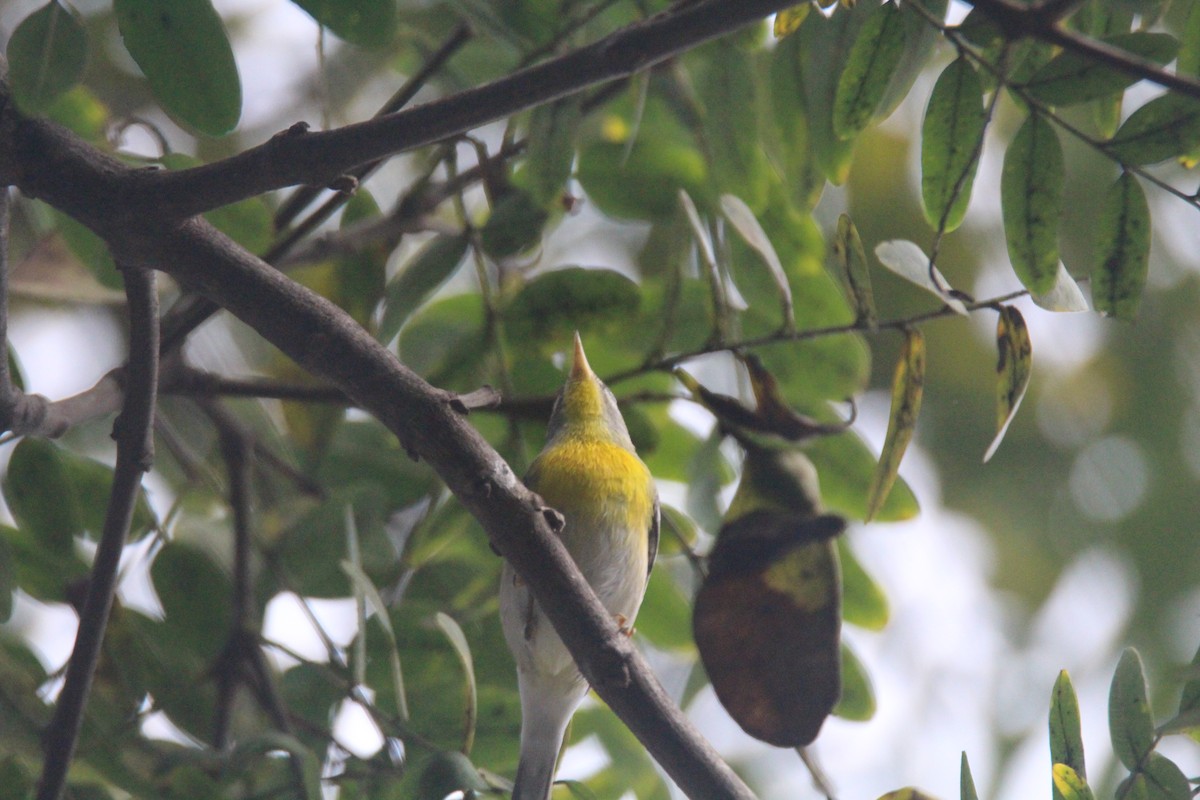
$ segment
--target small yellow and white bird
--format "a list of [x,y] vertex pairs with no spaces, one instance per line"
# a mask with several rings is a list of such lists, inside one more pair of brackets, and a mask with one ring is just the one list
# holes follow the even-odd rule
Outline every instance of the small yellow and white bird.
[[[592,372],[576,332],[572,368],[552,410],[546,444],[529,469],[525,483],[565,517],[562,541],[606,609],[623,629],[630,630],[640,606],[657,549],[659,529],[659,505],[654,481],[646,465],[639,459],[613,394]],[[500,612],[505,638],[516,660],[522,711],[519,763],[512,800],[548,800],[567,724],[589,689],[572,658],[524,582],[506,562],[503,569],[500,597]]]

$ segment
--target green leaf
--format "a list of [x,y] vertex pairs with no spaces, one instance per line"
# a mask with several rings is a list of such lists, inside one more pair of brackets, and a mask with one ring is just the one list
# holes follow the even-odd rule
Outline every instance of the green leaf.
[[1048,122],[1038,115],[1031,113],[1011,143],[1005,155],[1002,173],[1001,200],[1005,233],[1009,256],[1015,272],[1024,286],[1034,293],[1043,294],[1053,289],[1058,273],[1059,259],[1057,239],[1057,226],[1061,216],[1064,173],[1063,155],[1058,139]]
[[87,61],[87,34],[75,11],[56,0],[52,0],[43,7],[26,17],[12,33],[7,46],[10,88],[19,107],[25,114],[37,114],[46,111],[57,98],[78,82]]
[[158,553],[151,567],[151,578],[164,611],[166,623],[192,653],[214,659],[228,641],[233,623],[230,601],[232,588],[229,575],[215,563],[208,554],[194,547],[178,542],[170,542]]
[[[1086,778],[1085,758],[1081,730],[1081,723],[1077,697],[1068,673],[1062,669],[1055,683],[1052,693],[1049,721],[1049,732],[1051,759],[1053,764],[1064,764],[1072,768],[1078,777]],[[1055,782],[1053,789],[1054,793],[1054,800],[1066,800]]]
[[917,244],[906,240],[887,240],[876,246],[875,253],[881,264],[899,276],[928,291],[937,297],[956,313],[966,315],[966,305],[956,296],[947,280],[936,267],[930,267],[929,259]]
[[1131,173],[1124,173],[1107,191],[1097,223],[1097,252],[1092,273],[1092,294],[1096,309],[1103,314],[1126,320],[1135,319],[1147,277],[1151,234],[1151,221],[1149,208],[1143,191],[1137,179]]
[[763,144],[773,168],[784,178],[785,187],[797,208],[811,210],[818,202],[827,180],[818,167],[812,145],[811,121],[801,66],[804,56],[798,36],[790,36],[778,44],[770,54],[769,81],[770,117],[761,127]]
[[123,279],[103,239],[72,217],[55,210],[54,214],[55,224],[59,232],[70,249],[104,287],[123,291]]
[[505,311],[505,319],[511,341],[553,342],[564,343],[575,329],[583,332],[613,330],[637,313],[640,302],[640,292],[636,284],[616,271],[573,266],[554,270],[538,276],[523,287]]
[[1032,370],[1032,347],[1028,329],[1020,312],[1013,306],[1001,306],[997,324],[997,431],[982,460],[986,463],[994,455],[1019,407],[1026,391]]
[[602,212],[618,218],[659,220],[673,216],[678,208],[677,192],[682,188],[698,199],[711,196],[707,163],[695,145],[691,130],[677,119],[665,102],[652,94],[647,98],[639,117],[629,98],[599,120],[600,138],[581,148],[577,171],[578,179],[589,197]]
[[689,476],[685,508],[689,516],[706,531],[718,531],[721,515],[717,502],[721,489],[732,477],[728,464],[719,447],[724,437],[719,430],[715,430],[696,451],[688,465]]
[[59,96],[46,110],[47,117],[63,125],[92,144],[103,147],[107,144],[106,133],[108,125],[108,110],[92,91],[82,85],[76,85]]
[[[1094,57],[1065,49],[1031,75],[1022,86],[1032,97],[1046,104],[1062,106],[1071,105],[1117,94],[1140,79],[1127,72],[1107,66]],[[1111,46],[1163,66],[1174,58],[1179,49],[1179,42],[1171,35],[1159,33],[1135,32],[1106,37],[1102,41]]]
[[383,343],[390,342],[398,333],[413,312],[418,308],[452,276],[462,262],[468,246],[468,237],[464,234],[451,235],[443,234],[437,236],[424,245],[399,271],[386,287],[384,310],[377,337]]
[[960,800],[978,800],[978,796],[969,764],[966,752],[964,750],[961,755],[960,772]]
[[544,206],[559,199],[570,176],[575,154],[575,137],[580,119],[579,98],[568,98],[557,102],[546,104],[534,109],[529,124],[526,155],[521,168],[513,177],[514,183],[528,191],[535,202]]
[[291,0],[298,6],[306,11],[321,25],[328,28],[341,38],[351,43],[368,46],[378,46],[390,42],[396,30],[396,4],[391,0]]
[[548,211],[527,192],[516,190],[504,194],[495,204],[480,234],[481,248],[493,258],[503,258],[516,255],[540,244],[543,230],[549,218]]
[[866,521],[870,521],[883,505],[898,475],[898,470],[904,454],[914,432],[921,405],[925,375],[925,346],[923,336],[917,328],[905,330],[905,343],[894,372],[891,407],[888,426],[880,458],[868,492]]
[[33,597],[44,602],[68,602],[70,586],[85,579],[91,568],[73,549],[63,552],[55,549],[53,544],[40,537],[34,530],[12,528],[6,525],[0,525],[0,538],[7,552],[9,569],[15,570],[14,584]]
[[1194,75],[1200,74],[1200,6],[1192,4],[1182,27],[1180,46],[1176,67],[1179,74]]
[[1114,753],[1129,770],[1134,772],[1155,746],[1155,731],[1147,697],[1147,691],[1141,659],[1136,650],[1127,647],[1120,659],[1111,684],[1109,699],[1109,727]]
[[879,584],[868,574],[861,564],[849,543],[848,537],[842,536],[837,539],[842,573],[843,590],[842,609],[844,621],[872,631],[880,631],[886,626],[889,618],[889,610],[887,598]]
[[34,796],[34,783],[19,759],[14,755],[8,755],[0,759],[0,800],[25,800]]
[[[75,535],[89,535],[97,539],[103,528],[113,475],[113,469],[99,462],[75,454],[47,440],[28,438],[22,440],[15,449],[4,480],[4,494],[18,525],[46,543],[52,551],[62,554],[70,553],[72,540]],[[129,538],[135,540],[157,524],[143,493],[138,493]]]
[[1190,664],[1190,678],[1183,686],[1177,715],[1159,728],[1160,734],[1188,732],[1193,731],[1200,727],[1200,648],[1198,648]]
[[642,635],[657,648],[685,652],[693,650],[693,641],[690,632],[691,604],[667,569],[659,567],[651,572],[642,608],[636,622],[636,632]]
[[[869,449],[856,434],[848,433],[837,436],[821,437],[805,445],[805,452],[816,467],[820,476],[822,500],[827,509],[854,519],[865,519],[867,511],[867,492],[875,471],[877,462]],[[873,518],[878,522],[907,520],[916,516],[919,511],[917,500],[903,478],[897,478],[886,502]]]
[[1157,752],[1152,752],[1141,772],[1145,777],[1147,793],[1150,800],[1192,800],[1193,796],[1188,778],[1174,762]]
[[1127,165],[1150,165],[1173,157],[1187,155],[1200,145],[1200,100],[1175,94],[1166,94],[1151,100],[1131,114],[1104,147],[1110,155]]
[[868,17],[849,52],[845,66],[838,80],[833,100],[832,115],[833,131],[843,140],[853,139],[871,122],[884,97],[895,70],[904,52],[907,29],[898,6],[889,0]]
[[769,270],[779,292],[785,329],[794,330],[793,300],[788,279],[778,255],[769,238],[747,204],[734,195],[725,194],[721,196],[720,203],[723,214],[755,252],[759,254]]
[[460,752],[438,752],[427,762],[421,775],[419,785],[418,800],[441,800],[447,796],[456,792],[464,791],[469,795],[487,791],[488,787],[468,757]]
[[14,450],[3,480],[3,494],[17,524],[22,531],[31,534],[47,550],[62,555],[68,555],[72,552],[74,536],[83,534],[83,513],[77,494],[72,491],[65,462],[65,451],[47,440],[35,438],[23,438]]
[[320,776],[321,762],[317,755],[294,736],[276,731],[268,731],[240,741],[236,744],[230,757],[235,765],[251,758],[277,758],[279,752],[287,753],[297,766],[301,777],[304,800],[318,800],[322,797]]
[[857,229],[847,214],[841,214],[839,218],[832,250],[837,264],[847,284],[854,303],[857,319],[873,326],[877,318],[873,297],[873,292],[864,247]]
[[1094,800],[1094,795],[1083,777],[1079,776],[1068,764],[1055,763],[1052,769],[1053,782],[1056,792],[1065,800]]
[[860,32],[873,9],[871,3],[858,3],[853,8],[844,9],[827,18],[822,14],[809,14],[795,35],[785,40],[781,47],[791,44],[797,54],[791,67],[799,73],[804,89],[809,145],[816,164],[832,184],[842,185],[849,176],[854,141],[840,137],[834,126],[834,106],[841,76]]
[[126,48],[145,75],[155,96],[167,113],[189,127],[209,136],[221,136],[233,130],[240,118],[242,98],[240,81],[230,44],[221,20],[209,0],[114,0],[113,5],[120,31]]
[[758,88],[751,55],[743,49],[724,41],[717,41],[704,50],[711,58],[693,79],[705,111],[703,128],[710,160],[711,178],[719,192],[738,196],[757,214],[767,206],[769,186],[769,167],[761,147],[756,104]]
[[922,127],[922,194],[926,220],[936,229],[948,232],[957,229],[965,216],[978,163],[986,121],[983,103],[983,89],[978,75],[968,59],[961,56],[941,73],[930,98]]
[[873,687],[865,667],[851,648],[843,641],[841,645],[841,696],[831,713],[843,719],[861,722],[868,721],[874,716],[877,705]]
[[478,712],[477,685],[474,665],[470,645],[462,629],[456,620],[444,612],[438,611],[435,615],[434,620],[438,627],[445,635],[461,664],[464,675],[464,691],[466,698],[464,733],[462,751],[466,756],[470,754],[475,736],[475,729]]

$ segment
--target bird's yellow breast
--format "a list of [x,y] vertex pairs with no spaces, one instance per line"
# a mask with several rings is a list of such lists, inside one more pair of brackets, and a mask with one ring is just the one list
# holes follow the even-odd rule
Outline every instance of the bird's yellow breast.
[[635,454],[613,443],[591,438],[570,437],[543,451],[530,468],[528,483],[549,505],[561,511],[567,518],[568,526],[563,538],[569,542],[578,536],[586,536],[589,528],[621,529],[645,535],[650,523],[654,499],[653,481],[647,468]]

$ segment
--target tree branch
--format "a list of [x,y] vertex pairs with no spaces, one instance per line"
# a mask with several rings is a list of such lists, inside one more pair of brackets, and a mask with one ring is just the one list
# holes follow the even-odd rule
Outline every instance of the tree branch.
[[1074,32],[1058,24],[1059,18],[1070,10],[1071,2],[1048,2],[1038,5],[1028,6],[1009,0],[968,0],[976,7],[997,22],[1011,38],[1032,37],[1080,54],[1134,77],[1147,80],[1184,95],[1200,99],[1200,80],[1166,71],[1154,62],[1103,42]]
[[[123,185],[136,173],[50,122],[23,119],[0,98],[0,152],[14,156],[0,159],[0,181],[13,181],[28,195],[40,197],[103,235],[121,264],[164,270],[185,287],[226,308],[307,369],[334,384],[388,427],[411,453],[425,459],[470,512],[479,519],[494,545],[526,580],[590,683],[690,797],[751,799],[751,793],[669,699],[628,637],[621,634],[552,530],[542,503],[519,481],[509,467],[455,407],[452,395],[430,386],[403,365],[335,305],[304,288],[245,251],[198,217],[179,223],[149,212],[130,225],[130,208],[121,204],[124,193],[110,194],[102,189]],[[763,3],[720,4],[739,9]]]
[[[352,168],[376,159],[433,143],[600,83],[625,78],[711,39],[721,36],[794,4],[794,0],[706,0],[653,16],[586,46],[519,71],[482,86],[392,114],[329,131],[311,132],[300,122],[259,146],[223,160],[186,170],[124,173],[91,176],[93,197],[114,197],[131,225],[149,213],[159,219],[182,219],[279,188],[300,184],[327,185]],[[27,155],[21,152],[16,159],[19,170]]]
[[45,759],[37,793],[38,800],[58,800],[62,793],[79,736],[84,712],[113,601],[119,561],[132,518],[143,474],[153,461],[152,429],[158,377],[158,322],[154,272],[120,261],[124,275],[130,318],[129,366],[124,405],[112,433],[117,442],[117,455],[110,498],[74,646],[68,665],[64,685],[44,741]]

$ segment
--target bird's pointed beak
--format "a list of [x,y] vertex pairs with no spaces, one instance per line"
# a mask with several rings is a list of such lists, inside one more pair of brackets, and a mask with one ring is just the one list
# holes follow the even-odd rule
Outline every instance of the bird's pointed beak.
[[574,337],[574,355],[570,378],[574,381],[593,376],[592,371],[586,357],[578,331],[576,331]]

